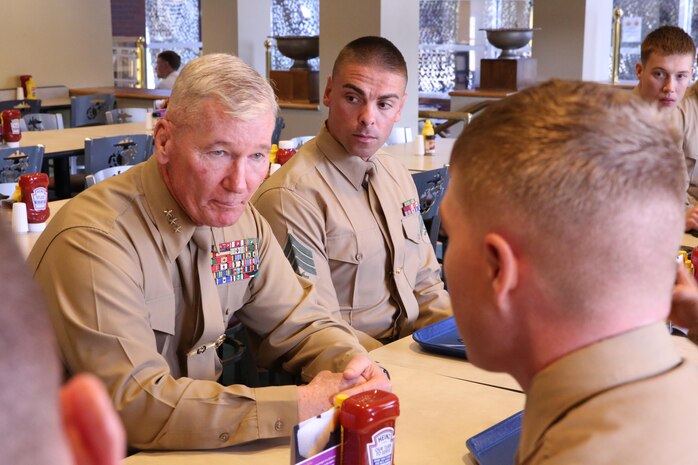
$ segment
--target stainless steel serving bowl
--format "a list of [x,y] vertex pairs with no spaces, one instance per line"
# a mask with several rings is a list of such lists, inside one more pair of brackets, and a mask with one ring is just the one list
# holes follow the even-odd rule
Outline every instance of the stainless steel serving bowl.
[[498,58],[518,59],[521,55],[515,51],[525,46],[532,38],[534,29],[528,28],[503,28],[501,29],[483,29],[486,33],[487,39],[493,46],[502,50]]
[[277,47],[280,52],[285,56],[294,60],[294,63],[290,69],[309,69],[307,61],[308,60],[319,56],[319,36],[275,36]]

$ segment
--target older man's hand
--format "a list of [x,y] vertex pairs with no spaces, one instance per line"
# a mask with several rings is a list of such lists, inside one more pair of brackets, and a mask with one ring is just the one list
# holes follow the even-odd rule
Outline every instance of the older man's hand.
[[364,391],[376,389],[391,391],[392,385],[383,370],[365,355],[356,355],[347,365],[343,373],[332,373],[328,371],[322,371],[307,385],[298,387],[298,400],[299,422],[317,415],[330,408],[333,404],[334,399],[337,394],[346,394],[350,396]]

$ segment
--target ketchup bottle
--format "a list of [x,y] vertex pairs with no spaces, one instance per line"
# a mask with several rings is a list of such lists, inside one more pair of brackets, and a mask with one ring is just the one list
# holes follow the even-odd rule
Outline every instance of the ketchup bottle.
[[31,173],[19,176],[19,184],[22,196],[22,201],[26,204],[28,225],[30,232],[40,232],[44,230],[46,222],[50,214],[50,210],[48,204],[48,187],[49,179],[47,173]]
[[19,142],[21,138],[20,122],[21,114],[19,110],[13,109],[5,110],[0,114],[2,119],[2,137],[7,145],[14,148],[19,147]]
[[276,153],[276,161],[281,165],[287,162],[292,156],[296,154],[296,150],[294,145],[292,141],[288,140],[283,140],[279,142],[279,147]]
[[394,450],[395,420],[399,415],[399,401],[396,395],[385,391],[373,390],[357,394],[346,399],[341,403],[340,422],[343,430],[342,457],[342,465],[373,465],[378,463],[388,465],[392,465],[394,461]]

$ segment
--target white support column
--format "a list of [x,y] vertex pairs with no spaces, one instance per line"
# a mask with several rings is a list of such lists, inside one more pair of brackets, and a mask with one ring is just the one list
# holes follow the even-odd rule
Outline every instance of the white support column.
[[381,36],[390,40],[400,49],[406,60],[409,76],[407,88],[408,97],[405,103],[399,125],[411,128],[416,134],[418,111],[418,59],[419,37],[419,0],[354,0],[350,1],[320,0],[320,94],[322,95],[328,77],[335,59],[342,47],[352,40],[362,36],[371,35]]
[[534,7],[534,26],[542,29],[534,32],[532,56],[538,59],[538,79],[542,81],[552,78],[577,79],[593,81],[608,81],[610,77],[610,63],[613,4],[612,0],[536,0]]
[[201,20],[202,30],[203,54],[221,52],[237,55],[264,76],[266,72],[266,59],[264,42],[271,31],[271,0],[201,0],[202,16]]

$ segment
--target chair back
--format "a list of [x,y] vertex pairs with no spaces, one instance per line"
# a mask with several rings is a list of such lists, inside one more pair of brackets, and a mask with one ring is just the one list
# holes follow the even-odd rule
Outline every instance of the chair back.
[[85,139],[85,172],[88,174],[94,174],[106,168],[130,165],[134,165],[146,160],[152,153],[152,136],[144,134],[138,134],[136,135],[128,135],[108,137],[93,139]]
[[271,143],[273,144],[277,144],[278,145],[281,138],[281,133],[282,131],[285,127],[285,123],[283,117],[279,116],[277,116],[275,122],[275,126],[274,130],[272,134],[272,139]]
[[145,122],[148,110],[144,108],[118,108],[106,112],[106,124],[115,124],[137,122]]
[[95,184],[104,180],[122,173],[128,170],[133,165],[125,165],[123,166],[119,166],[107,168],[101,170],[93,174],[86,175],[85,179],[85,183],[86,187],[90,187]]
[[41,99],[25,99],[23,100],[14,100],[0,101],[0,112],[5,110],[12,109],[19,109],[22,116],[29,113],[39,113],[41,106]]
[[412,176],[418,191],[421,215],[427,229],[430,240],[436,253],[437,250],[437,244],[440,227],[440,218],[438,214],[439,207],[448,186],[449,179],[448,170],[448,166],[437,169],[413,174]]
[[24,174],[41,172],[41,170],[44,154],[44,145],[37,145],[31,146],[15,148],[6,148],[0,149],[0,183],[16,183],[19,179],[20,175]]
[[114,109],[115,96],[112,94],[94,94],[90,95],[78,96],[71,97],[71,127],[77,127],[97,125],[101,125],[106,124],[106,112]]
[[297,149],[301,147],[304,144],[315,137],[316,136],[299,136],[291,139]]
[[26,131],[36,131],[53,130],[64,129],[63,117],[60,113],[56,114],[50,113],[30,113],[23,116],[23,120],[26,125]]
[[413,141],[413,136],[411,127],[406,127],[394,126],[390,134],[385,143],[387,145],[392,145],[399,144],[408,143]]

